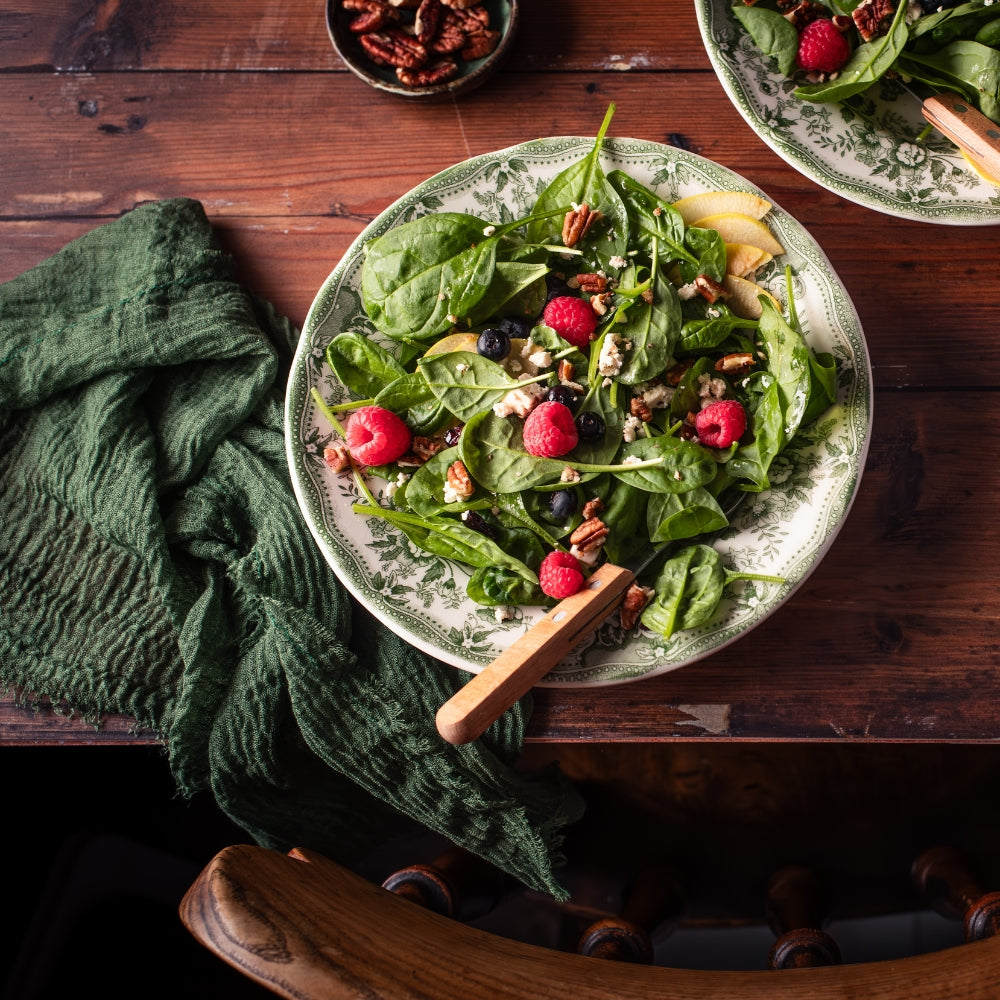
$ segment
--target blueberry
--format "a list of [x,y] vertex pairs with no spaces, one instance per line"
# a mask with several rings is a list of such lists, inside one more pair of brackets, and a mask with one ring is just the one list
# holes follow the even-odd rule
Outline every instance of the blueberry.
[[528,320],[515,317],[505,317],[499,321],[499,328],[511,338],[515,338],[528,339],[532,324]]
[[558,385],[550,388],[546,393],[545,400],[559,402],[568,407],[570,410],[575,412],[579,401],[575,392],[567,386],[562,385]]
[[443,437],[445,445],[448,447],[455,447],[459,442],[462,430],[462,426],[452,426],[446,430]]
[[601,416],[592,411],[585,411],[577,416],[575,420],[579,436],[582,440],[592,440],[600,438],[604,436],[606,428],[605,422]]
[[511,348],[511,338],[507,332],[500,328],[493,327],[482,330],[477,341],[477,350],[480,355],[494,361],[501,361],[509,355]]
[[570,489],[564,489],[551,493],[549,500],[550,513],[559,521],[568,521],[576,511],[578,501],[575,490]]

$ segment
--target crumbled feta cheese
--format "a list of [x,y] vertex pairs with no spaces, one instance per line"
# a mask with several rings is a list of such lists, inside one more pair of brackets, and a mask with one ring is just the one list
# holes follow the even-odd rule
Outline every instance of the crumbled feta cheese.
[[620,255],[615,255],[610,258],[608,262],[610,266],[619,269],[624,268],[628,263],[626,258]]
[[641,397],[644,403],[652,409],[663,409],[669,406],[676,391],[674,387],[666,385],[656,385],[644,391]]
[[460,363],[455,366],[456,372],[460,374],[466,372],[470,370],[470,366],[466,363]]
[[496,231],[496,227],[492,225],[487,225],[483,230],[483,235],[488,237],[493,235]]
[[698,377],[699,386],[698,393],[702,400],[702,406],[709,405],[714,399],[721,399],[725,394],[727,390],[727,385],[724,379],[716,378],[706,374],[703,374]]
[[624,465],[633,465],[640,464],[641,460],[638,456],[634,455],[630,455],[625,457],[622,463]]
[[410,477],[410,475],[400,472],[397,476],[395,480],[389,482],[385,489],[385,494],[387,498],[392,499],[396,491],[405,484],[405,483]]
[[620,372],[624,359],[621,352],[622,337],[615,333],[610,333],[605,336],[598,362],[598,374],[605,376],[614,376]]
[[446,504],[461,502],[466,498],[452,487],[451,484],[446,481],[444,485],[443,502]]
[[546,390],[536,383],[527,383],[519,386],[509,391],[503,398],[493,405],[493,412],[499,417],[514,415],[522,418],[526,417]]
[[552,363],[552,358],[551,353],[545,350],[537,350],[527,358],[529,364],[535,367],[536,371],[542,369],[550,367]]
[[678,297],[682,300],[688,300],[692,299],[699,294],[697,286],[695,282],[690,282],[679,287],[677,290]]
[[458,319],[457,315],[453,314],[448,314],[447,317],[448,321],[453,324],[457,323]]
[[602,546],[596,546],[588,551],[582,552],[574,544],[569,550],[572,555],[585,565],[590,566],[594,565],[600,556],[602,551]]
[[643,421],[639,418],[631,414],[625,417],[623,428],[623,439],[625,443],[630,443],[636,440],[643,425]]
[[495,616],[497,623],[501,623],[514,617],[514,609],[509,606],[497,606],[495,609]]
[[581,479],[581,475],[576,470],[569,466],[566,466],[562,472],[560,478],[560,482],[567,483],[578,483]]

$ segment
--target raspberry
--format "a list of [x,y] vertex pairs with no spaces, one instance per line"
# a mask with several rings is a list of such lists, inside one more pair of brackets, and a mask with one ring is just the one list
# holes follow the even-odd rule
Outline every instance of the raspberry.
[[742,404],[735,400],[722,400],[713,403],[698,412],[695,418],[695,425],[700,443],[712,448],[726,448],[740,439],[746,429],[746,414]]
[[545,307],[543,314],[543,322],[557,332],[565,340],[581,350],[588,345],[597,326],[597,316],[589,303],[578,297],[570,295],[561,295],[550,300]]
[[370,466],[378,466],[393,462],[404,454],[411,446],[411,432],[402,419],[391,411],[379,406],[369,405],[353,411],[345,429],[345,438],[352,457],[359,463]]
[[578,442],[578,434],[572,412],[562,403],[555,401],[545,401],[536,406],[527,416],[523,429],[523,439],[526,450],[532,455],[551,458],[562,456],[574,448]]
[[556,550],[550,553],[544,558],[539,569],[539,578],[541,589],[547,596],[557,599],[562,599],[577,593],[584,585],[584,577],[578,560],[570,553]]
[[821,17],[807,24],[800,33],[797,63],[802,70],[826,73],[832,73],[840,70],[851,56],[851,47],[846,37],[829,18]]

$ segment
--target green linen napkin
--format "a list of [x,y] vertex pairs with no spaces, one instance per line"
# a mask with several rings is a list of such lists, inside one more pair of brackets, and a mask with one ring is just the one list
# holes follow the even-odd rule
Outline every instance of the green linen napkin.
[[580,798],[556,771],[524,776],[515,769],[529,706],[519,704],[474,744],[455,748],[437,737],[434,712],[470,676],[429,658],[400,640],[349,597],[315,546],[294,499],[283,446],[283,393],[297,334],[289,322],[239,286],[232,260],[217,247],[201,204],[184,198],[145,205],[71,243],[51,259],[0,287],[0,681],[26,701],[45,695],[62,708],[96,720],[104,712],[129,714],[161,735],[179,791],[187,798],[209,788],[223,811],[260,844],[280,849],[306,845],[348,864],[407,821],[438,831],[533,887],[564,897],[555,873],[564,827],[580,815]]

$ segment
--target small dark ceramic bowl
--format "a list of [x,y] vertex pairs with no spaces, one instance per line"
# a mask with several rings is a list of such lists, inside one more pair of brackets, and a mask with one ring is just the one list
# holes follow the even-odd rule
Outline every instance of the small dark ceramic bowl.
[[[414,99],[440,99],[465,93],[484,83],[496,70],[506,54],[514,38],[518,20],[518,0],[480,0],[489,14],[489,28],[501,33],[495,49],[484,58],[465,61],[458,52],[455,56],[460,68],[458,74],[445,82],[421,87],[405,85],[399,80],[393,67],[380,65],[371,60],[349,27],[358,12],[343,9],[342,0],[327,0],[326,14],[327,26],[334,49],[350,70],[360,79],[379,90]],[[413,11],[401,11],[402,16],[412,18]]]

